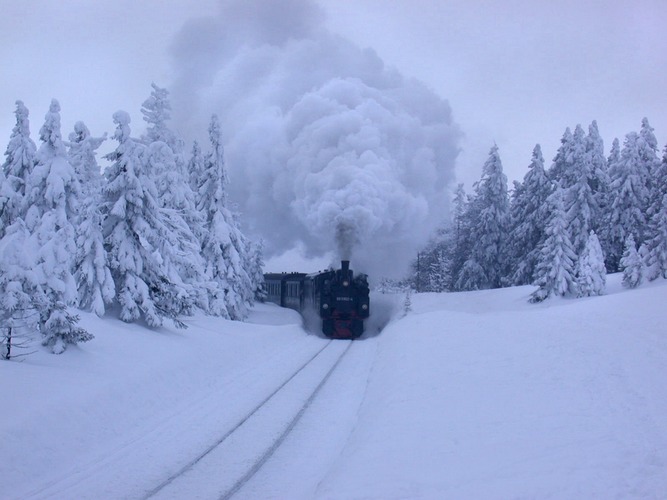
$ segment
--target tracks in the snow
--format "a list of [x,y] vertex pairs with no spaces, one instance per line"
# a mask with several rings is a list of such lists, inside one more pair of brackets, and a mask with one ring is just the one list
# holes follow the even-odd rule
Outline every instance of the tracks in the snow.
[[196,497],[228,499],[243,487],[270,458],[291,432],[351,347],[352,341],[330,341],[318,351],[210,446],[146,494],[144,498],[184,498],[196,492]]

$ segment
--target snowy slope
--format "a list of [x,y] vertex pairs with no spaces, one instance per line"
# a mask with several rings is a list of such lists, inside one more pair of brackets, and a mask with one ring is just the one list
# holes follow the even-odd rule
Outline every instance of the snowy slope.
[[[234,498],[667,498],[667,327],[667,282],[659,281],[631,291],[620,288],[620,275],[610,276],[607,296],[528,305],[530,287],[452,294],[413,294],[411,312],[403,318],[400,297],[375,296],[374,307],[394,317],[381,333],[354,343],[287,437],[256,473],[239,487]],[[84,314],[81,321],[97,338],[58,357],[40,351],[19,362],[0,362],[0,378],[5,388],[0,423],[0,498],[144,498],[151,490],[191,462],[329,341],[303,331],[296,313],[269,305],[258,305],[247,324],[200,316],[189,320],[185,332],[166,327],[156,331]],[[218,498],[223,492],[216,483],[230,471],[213,463],[199,481],[188,485],[192,498]],[[159,498],[184,498],[177,488],[163,490]]]

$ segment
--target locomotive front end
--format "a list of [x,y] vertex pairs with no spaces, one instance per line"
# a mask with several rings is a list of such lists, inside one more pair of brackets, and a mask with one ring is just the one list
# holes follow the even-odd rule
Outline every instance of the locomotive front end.
[[349,260],[342,260],[341,269],[336,271],[327,284],[326,288],[321,296],[320,309],[320,315],[323,321],[322,326],[324,335],[332,338],[353,339],[360,337],[364,330],[364,321],[370,314],[369,289],[366,275],[360,273],[355,277],[349,266]]

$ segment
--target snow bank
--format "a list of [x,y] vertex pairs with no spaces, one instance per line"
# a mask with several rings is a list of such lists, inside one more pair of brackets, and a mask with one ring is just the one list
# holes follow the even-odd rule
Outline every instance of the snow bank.
[[620,274],[611,277],[609,296],[580,300],[552,300],[538,307],[526,303],[532,287],[454,294],[413,296],[413,313],[389,326],[382,334],[382,344],[356,428],[338,461],[316,493],[321,498],[582,498],[657,498],[667,492],[667,393],[667,337],[663,321],[667,286],[665,281],[630,293],[620,288]]

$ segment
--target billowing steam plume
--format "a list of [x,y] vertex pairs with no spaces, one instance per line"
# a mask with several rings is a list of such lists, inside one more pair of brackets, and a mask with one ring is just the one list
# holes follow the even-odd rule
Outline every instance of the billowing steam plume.
[[403,270],[435,226],[446,217],[447,198],[446,189],[453,177],[460,133],[452,121],[449,105],[418,81],[407,78],[387,67],[372,49],[363,49],[325,30],[323,13],[311,0],[225,0],[217,18],[191,21],[184,27],[172,49],[178,77],[171,90],[177,122],[193,135],[203,135],[212,112],[219,115],[225,136],[226,158],[231,180],[231,198],[238,203],[248,230],[266,240],[268,251],[281,252],[303,242],[310,256],[334,251],[337,258],[351,259],[356,269],[384,276]]

